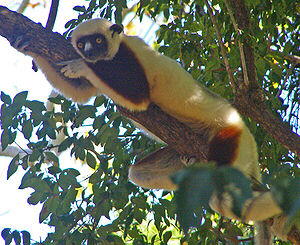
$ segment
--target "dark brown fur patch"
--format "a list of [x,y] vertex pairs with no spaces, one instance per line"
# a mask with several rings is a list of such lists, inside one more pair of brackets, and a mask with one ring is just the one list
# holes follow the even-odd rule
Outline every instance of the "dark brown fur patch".
[[149,99],[149,88],[146,76],[142,66],[137,59],[132,51],[123,43],[121,43],[118,52],[112,60],[102,60],[95,63],[87,63],[90,68],[112,89],[119,94],[133,103],[138,104],[144,101]]
[[209,147],[208,161],[215,161],[217,164],[219,166],[232,164],[236,157],[237,152],[238,148],[239,140],[241,133],[241,129],[234,126],[224,128],[217,133],[211,141]]

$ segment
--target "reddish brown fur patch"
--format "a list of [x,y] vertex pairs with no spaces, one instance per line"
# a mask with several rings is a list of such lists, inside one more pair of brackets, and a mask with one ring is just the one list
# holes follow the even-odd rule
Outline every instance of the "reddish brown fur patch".
[[208,158],[209,161],[215,161],[219,167],[220,166],[225,165],[232,164],[236,157],[238,148],[239,140],[241,133],[241,129],[235,126],[229,126],[231,127],[224,128],[218,132],[210,142]]

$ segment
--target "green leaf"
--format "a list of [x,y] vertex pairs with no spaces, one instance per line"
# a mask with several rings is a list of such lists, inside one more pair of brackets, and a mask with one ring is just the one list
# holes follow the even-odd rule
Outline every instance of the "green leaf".
[[89,167],[92,167],[90,168],[95,169],[97,164],[97,162],[94,156],[94,155],[89,152],[87,152],[86,157],[86,161]]
[[59,177],[58,182],[59,186],[64,190],[65,190],[71,187],[75,187],[77,188],[81,187],[79,183],[77,182],[76,177],[65,173],[66,172],[62,172]]
[[23,240],[23,245],[30,245],[31,236],[29,232],[27,231],[21,231],[22,236]]
[[11,161],[8,168],[7,175],[7,179],[9,179],[17,170],[19,166],[19,154],[15,156]]
[[104,104],[107,100],[104,96],[97,96],[94,101],[94,106],[98,107]]
[[1,146],[2,150],[5,150],[9,144],[9,134],[8,136],[9,131],[5,129],[5,130],[2,131],[1,138]]
[[28,91],[24,91],[19,93],[13,98],[13,104],[25,105],[26,100],[28,95]]
[[66,30],[67,29],[72,26],[74,26],[74,25],[77,21],[77,19],[72,19],[68,21],[67,22],[65,25]]
[[31,120],[27,120],[23,123],[22,128],[22,132],[26,140],[27,139],[28,141],[28,138],[29,140],[32,134],[33,128]]
[[31,110],[36,113],[41,113],[41,112],[46,110],[46,108],[43,102],[38,101],[34,100],[32,101],[26,101],[26,104],[25,105]]
[[80,147],[74,147],[72,150],[74,149],[75,157],[76,159],[80,159],[80,160],[84,161],[85,159],[86,154],[84,149]]
[[38,178],[28,178],[23,181],[22,186],[23,188],[30,187],[34,189],[35,191],[45,193],[50,193],[52,192],[49,186],[45,180]]
[[291,216],[294,216],[298,214],[299,217],[300,215],[300,179],[293,179],[291,182],[291,187],[289,191],[289,193],[293,193],[293,194],[290,198],[290,205],[288,214]]
[[74,10],[78,12],[85,12],[86,10],[85,6],[77,6],[73,7],[73,11]]
[[15,139],[17,134],[16,132],[12,132],[12,131],[8,129],[4,129],[2,132],[1,137],[1,144],[2,150],[5,150],[6,149],[8,145],[13,143]]
[[71,187],[68,191],[67,189],[67,194],[65,196],[63,200],[60,204],[61,204],[62,211],[66,213],[69,213],[71,209],[71,202],[72,204],[75,200],[78,192],[76,189],[72,188]]
[[212,171],[202,168],[188,168],[176,173],[173,179],[175,183],[179,184],[179,188],[176,194],[176,200],[178,216],[178,219],[184,230],[187,231],[189,227],[194,226],[199,223],[199,218],[195,214],[199,212],[199,210],[201,214],[202,207],[209,208],[209,200],[211,196],[213,191],[212,178]]
[[95,129],[99,129],[104,125],[105,125],[104,117],[100,116],[98,116],[98,118],[97,116],[93,122],[93,128]]
[[66,150],[73,144],[74,140],[74,138],[67,137],[63,142],[61,142],[58,148],[58,152],[61,152]]
[[222,225],[225,229],[224,233],[229,236],[232,237],[243,236],[243,233],[241,229],[234,224],[230,222],[224,222]]
[[69,203],[74,202],[76,198],[78,191],[76,189],[72,188],[68,190],[66,195],[65,196],[63,200]]
[[6,244],[10,244],[10,243],[12,240],[11,231],[10,233],[11,229],[10,228],[6,228],[2,230],[1,235],[3,239],[8,243]]
[[109,213],[110,213],[112,207],[111,206],[109,201],[107,200],[102,200],[101,205],[96,206],[96,208],[94,209],[92,214],[91,214],[94,218],[99,219],[99,217],[104,216],[109,219],[110,217]]
[[13,231],[12,235],[16,245],[22,244],[21,243],[21,239],[20,232],[15,230],[16,231]]
[[29,159],[30,162],[34,162],[38,160],[41,156],[42,154],[41,155],[40,151],[36,150],[32,150],[34,151],[30,154]]
[[170,9],[166,8],[167,9],[164,9],[163,13],[166,20],[168,20],[170,15]]
[[75,177],[79,176],[80,174],[80,173],[77,169],[71,168],[69,168],[63,171],[64,172]]
[[62,104],[63,100],[62,102],[62,96],[59,95],[55,97],[51,97],[47,99],[52,103],[57,104],[60,104],[58,105]]
[[164,233],[163,236],[163,242],[166,244],[168,244],[168,242],[172,236],[172,232],[170,231],[168,231]]
[[125,244],[121,237],[120,237],[116,235],[108,235],[106,239],[109,243],[110,244],[116,244],[120,245]]
[[52,152],[48,151],[43,153],[45,154],[47,160],[51,161],[51,162],[59,164],[57,163],[59,163],[59,159],[56,154],[55,154]]
[[97,112],[96,107],[90,105],[86,105],[81,107],[77,114],[76,120],[76,124],[79,125],[85,120],[88,118],[94,118],[95,116],[96,110]]
[[155,245],[157,243],[155,243],[157,235],[156,233],[151,239],[151,245]]
[[58,167],[56,166],[50,166],[48,169],[48,171],[50,174],[55,175],[63,171]]
[[28,187],[31,187],[26,183],[31,183],[27,181],[33,178],[36,178],[36,175],[34,174],[29,170],[23,175],[20,186],[19,185],[19,189],[24,189]]
[[145,218],[145,212],[139,209],[134,209],[133,214],[136,221],[140,224],[142,223]]
[[49,200],[52,200],[52,198],[49,198],[43,205],[43,206],[39,214],[39,222],[42,223],[50,214],[51,209],[49,207]]
[[36,191],[32,193],[31,193],[30,197],[27,200],[28,203],[34,205],[38,204],[40,201],[41,203],[45,201],[45,193],[37,191]]
[[6,94],[2,91],[1,92],[1,96],[0,94],[1,100],[1,101],[5,103],[6,104],[11,104],[12,102],[12,100],[10,96]]

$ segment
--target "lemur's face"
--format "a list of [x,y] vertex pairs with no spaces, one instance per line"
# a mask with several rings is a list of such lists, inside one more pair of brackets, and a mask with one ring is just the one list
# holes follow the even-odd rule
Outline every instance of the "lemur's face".
[[76,44],[78,50],[85,59],[89,62],[95,62],[106,58],[108,54],[108,43],[104,35],[100,34],[101,33],[97,33],[95,34],[88,35],[86,36],[82,36],[82,37],[78,39]]
[[103,19],[92,19],[82,23],[76,27],[72,33],[72,45],[85,61],[95,63],[101,60],[111,60],[114,58],[118,51],[122,37],[123,27],[119,25],[111,23],[110,21]]

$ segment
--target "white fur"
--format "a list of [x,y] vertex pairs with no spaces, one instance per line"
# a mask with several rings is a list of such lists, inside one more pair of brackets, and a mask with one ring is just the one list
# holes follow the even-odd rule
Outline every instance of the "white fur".
[[244,207],[242,211],[241,217],[237,217],[232,210],[232,199],[230,195],[225,192],[220,200],[219,196],[213,195],[210,201],[210,206],[216,211],[229,218],[240,219],[245,222],[254,221],[262,221],[279,214],[283,212],[274,199],[270,191],[261,193],[257,192],[253,192],[254,198],[249,199],[245,202]]
[[72,36],[72,44],[73,46],[80,55],[82,55],[78,48],[77,47],[77,42],[80,37],[93,34],[100,33],[106,37],[108,44],[108,52],[107,56],[103,59],[110,60],[114,57],[117,52],[119,48],[120,42],[122,38],[122,33],[120,34],[116,34],[112,36],[112,30],[108,29],[114,24],[109,21],[105,19],[92,19],[82,23],[73,31]]
[[39,56],[32,55],[33,58],[34,56],[34,60],[38,66],[42,71],[45,75],[47,79],[51,84],[54,88],[55,88],[61,93],[68,98],[70,98],[74,101],[82,103],[87,102],[90,98],[95,96],[99,94],[99,89],[91,85],[91,86],[86,88],[76,87],[70,84],[70,81],[65,80],[52,66],[47,60]]

